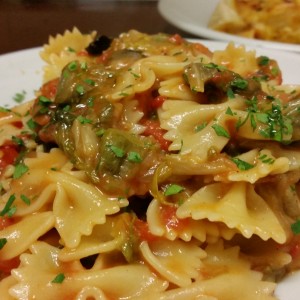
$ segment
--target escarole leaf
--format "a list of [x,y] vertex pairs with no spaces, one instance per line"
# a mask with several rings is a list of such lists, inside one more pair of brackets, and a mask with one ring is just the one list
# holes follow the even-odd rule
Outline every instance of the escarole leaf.
[[211,79],[218,71],[218,69],[202,63],[192,63],[190,64],[184,68],[184,78],[188,84],[189,84],[192,91],[199,92],[204,92],[204,86],[207,80]]
[[169,205],[170,203],[167,202],[165,194],[161,192],[159,188],[161,183],[171,176],[172,172],[171,168],[170,167],[167,163],[161,163],[156,169],[153,177],[150,189],[150,192],[152,196],[163,204],[165,204]]

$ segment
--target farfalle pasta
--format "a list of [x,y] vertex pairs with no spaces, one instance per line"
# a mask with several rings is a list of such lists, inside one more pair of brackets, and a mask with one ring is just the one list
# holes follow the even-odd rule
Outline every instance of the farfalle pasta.
[[43,85],[32,101],[10,108],[2,108],[0,112],[0,170],[1,188],[0,211],[0,300],[50,299],[101,300],[116,299],[183,300],[275,299],[276,285],[286,274],[300,267],[300,185],[299,124],[298,120],[300,86],[283,84],[280,66],[269,56],[257,56],[256,52],[231,43],[225,48],[213,52],[200,43],[187,41],[177,35],[148,35],[132,30],[112,39],[95,33],[83,34],[76,28],[50,39],[40,53],[45,62]]
[[291,43],[300,44],[299,31],[300,17],[299,19],[300,4],[299,0],[275,0],[271,1],[255,0],[220,0],[217,4],[208,22],[208,27],[216,30],[245,37],[276,42]]

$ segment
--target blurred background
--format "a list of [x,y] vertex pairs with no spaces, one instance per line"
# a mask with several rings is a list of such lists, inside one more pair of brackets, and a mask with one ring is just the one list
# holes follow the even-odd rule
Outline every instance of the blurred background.
[[33,47],[41,46],[48,42],[48,36],[63,32],[67,29],[71,29],[76,25],[80,31],[85,33],[95,30],[100,34],[114,37],[125,31],[132,29],[151,34],[162,32],[173,34],[178,33],[186,37],[192,37],[191,35],[176,28],[169,24],[159,13],[157,7],[158,0],[0,0],[0,54]]

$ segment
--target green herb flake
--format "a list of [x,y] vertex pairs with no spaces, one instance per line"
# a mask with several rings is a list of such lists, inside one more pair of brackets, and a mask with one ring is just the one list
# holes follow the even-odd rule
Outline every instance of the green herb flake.
[[123,97],[127,97],[129,94],[125,92],[122,92],[118,94]]
[[42,95],[38,97],[39,103],[40,104],[44,106],[47,106],[51,103],[53,102],[48,98]]
[[19,146],[24,146],[24,142],[20,137],[12,136],[12,142]]
[[24,101],[25,100],[26,92],[27,91],[23,91],[19,93],[16,93],[13,98],[14,101],[18,103],[20,103]]
[[69,112],[71,110],[71,106],[69,105],[65,105],[67,106],[64,106],[62,110],[65,112]]
[[275,140],[275,141],[282,142],[285,134],[289,135],[292,134],[293,130],[291,119],[283,115],[281,109],[280,104],[272,104],[272,108],[268,111],[265,113],[267,114],[266,118],[266,122],[267,128],[264,129],[260,131],[260,133],[263,137]]
[[271,74],[274,76],[277,76],[280,72],[279,68],[275,67],[274,66],[271,70]]
[[4,247],[7,242],[7,239],[5,238],[0,238],[0,250]]
[[141,163],[142,161],[142,159],[139,153],[132,151],[130,152],[128,152],[127,156],[129,161],[136,163]]
[[89,78],[88,78],[84,80],[84,82],[91,86],[95,86],[96,84],[97,83],[93,80]]
[[256,117],[257,121],[262,122],[260,123],[267,124],[268,122],[268,114],[266,113],[256,113]]
[[37,123],[31,118],[32,119],[29,119],[26,123],[28,127],[32,130],[33,130],[37,127]]
[[228,108],[227,106],[227,109],[225,113],[226,114],[231,116],[235,115],[234,114],[229,106]]
[[5,216],[6,214],[10,216],[11,216],[11,212],[13,209],[12,205],[14,202],[16,198],[16,197],[13,193],[9,198],[5,205],[3,209],[0,213],[0,216]]
[[80,67],[82,70],[86,71],[88,68],[87,62],[81,62]]
[[269,57],[265,56],[260,56],[258,59],[258,63],[260,66],[264,66],[268,65],[270,61]]
[[225,138],[230,138],[230,135],[226,129],[220,125],[216,124],[212,125],[212,127],[215,131],[218,136],[227,137]]
[[234,157],[230,159],[237,165],[238,169],[243,170],[241,171],[245,171],[253,168],[255,166],[251,164],[238,158]]
[[140,75],[131,71],[132,72],[130,72],[133,77],[136,78],[136,79],[142,77]]
[[109,147],[113,153],[114,153],[116,157],[121,158],[125,156],[125,152],[120,148],[116,146],[112,145],[109,146]]
[[213,63],[209,63],[204,65],[206,68],[215,69],[216,69],[221,72],[227,69],[226,68],[225,66],[218,65]]
[[67,51],[74,53],[76,53],[76,50],[75,49],[71,47],[67,47]]
[[248,82],[247,80],[240,78],[236,78],[238,79],[234,79],[230,84],[232,88],[233,87],[238,88],[243,90],[247,88],[248,86]]
[[256,129],[257,125],[255,118],[253,113],[250,113],[250,123],[253,130],[254,131]]
[[263,163],[268,164],[273,164],[275,161],[273,158],[269,157],[265,154],[264,154],[260,156],[259,157],[259,161],[260,159]]
[[226,93],[228,98],[230,99],[234,99],[235,97],[235,95],[232,89],[233,88],[228,88]]
[[15,168],[13,175],[14,180],[19,178],[29,170],[28,165],[27,167],[24,163],[20,163],[16,165]]
[[300,219],[295,222],[296,223],[291,224],[291,229],[292,231],[295,235],[300,234]]
[[76,88],[76,92],[81,96],[85,94],[85,88],[81,85],[77,85]]
[[164,192],[165,197],[166,196],[169,196],[177,194],[183,191],[184,189],[185,188],[181,186],[176,184],[172,184],[168,186]]
[[31,203],[30,199],[25,195],[23,194],[21,194],[20,197],[23,202],[27,205],[29,206]]
[[70,62],[67,67],[69,71],[73,72],[74,71],[77,69],[77,65],[78,66],[76,61],[72,61],[74,62]]
[[195,132],[199,132],[207,126],[207,122],[203,122],[203,123],[196,126],[195,125],[195,130],[194,128]]
[[85,117],[81,115],[80,114],[77,118],[80,123],[83,124],[91,124],[92,122],[92,120]]
[[51,282],[53,283],[57,283],[59,284],[63,283],[63,282],[65,279],[65,275],[63,273],[59,273]]
[[94,99],[96,99],[92,96],[88,98],[87,101],[87,106],[89,107],[93,107],[94,105]]

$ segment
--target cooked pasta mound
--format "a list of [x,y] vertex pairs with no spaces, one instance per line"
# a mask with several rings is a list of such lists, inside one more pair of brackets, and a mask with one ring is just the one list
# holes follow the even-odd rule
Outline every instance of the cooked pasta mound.
[[132,30],[113,39],[93,33],[84,35],[75,29],[50,39],[40,54],[45,61],[44,82],[33,100],[10,109],[2,108],[0,112],[0,166],[1,188],[0,213],[0,300],[47,300],[60,299],[93,300],[132,299],[172,300],[176,299],[227,300],[237,299],[250,300],[275,299],[276,284],[287,274],[300,268],[300,160],[299,141],[300,137],[299,106],[300,86],[283,84],[280,68],[275,60],[229,43],[225,49],[212,52],[202,44],[189,42],[177,35],[156,34],[148,35]]
[[300,0],[220,0],[210,18],[208,26],[213,29],[224,32],[238,35],[250,38],[288,43],[300,44]]

